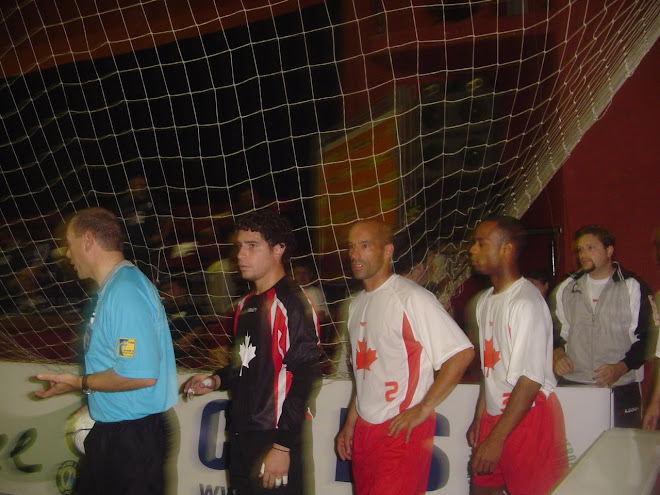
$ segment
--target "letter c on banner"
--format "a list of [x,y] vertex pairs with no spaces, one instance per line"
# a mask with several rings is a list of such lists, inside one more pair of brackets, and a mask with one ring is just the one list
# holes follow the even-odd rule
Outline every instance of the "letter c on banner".
[[[209,402],[204,408],[201,415],[198,449],[198,454],[200,462],[207,467],[216,470],[226,470],[228,467],[228,461],[229,443],[225,441],[226,421],[225,422],[225,428],[221,431],[219,426],[222,412],[226,411],[229,401],[224,399]],[[222,441],[222,453],[220,457],[217,457],[217,444]]]

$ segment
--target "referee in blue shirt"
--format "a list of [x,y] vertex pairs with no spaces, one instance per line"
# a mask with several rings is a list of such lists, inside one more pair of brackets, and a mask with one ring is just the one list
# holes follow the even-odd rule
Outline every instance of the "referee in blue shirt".
[[119,219],[110,211],[100,208],[90,208],[78,212],[67,226],[68,257],[80,279],[92,278],[99,286],[98,299],[87,323],[84,337],[85,359],[85,374],[81,376],[70,374],[38,374],[36,378],[49,382],[49,386],[34,393],[41,398],[82,390],[87,396],[90,415],[96,422],[85,441],[85,453],[78,482],[78,494],[156,495],[165,493],[165,469],[172,433],[170,416],[177,401],[177,376],[172,342],[165,312],[156,289],[144,274],[123,257],[124,234]]

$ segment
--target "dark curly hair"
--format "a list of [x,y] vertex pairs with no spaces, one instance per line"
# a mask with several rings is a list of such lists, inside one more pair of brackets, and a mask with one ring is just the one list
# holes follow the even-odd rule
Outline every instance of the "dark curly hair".
[[291,225],[287,218],[275,211],[270,209],[262,209],[242,215],[236,222],[235,227],[237,231],[242,230],[256,232],[260,233],[264,240],[268,243],[271,248],[279,244],[284,244],[285,248],[282,258],[283,265],[287,265],[295,249],[295,238],[293,234]]

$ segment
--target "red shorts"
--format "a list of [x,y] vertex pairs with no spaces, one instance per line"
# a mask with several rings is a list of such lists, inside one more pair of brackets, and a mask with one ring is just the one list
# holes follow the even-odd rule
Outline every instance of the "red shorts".
[[435,413],[423,423],[413,429],[409,442],[405,442],[406,432],[402,430],[396,438],[388,436],[388,428],[391,420],[381,424],[371,424],[358,417],[354,432],[352,454],[352,467],[355,495],[416,495],[426,493],[432,453],[435,427]]
[[[481,486],[505,486],[510,495],[540,495],[548,493],[568,471],[568,459],[564,420],[561,406],[555,394],[551,394],[547,400],[540,392],[535,400],[535,404],[505,441],[502,455],[493,473],[486,475],[473,475],[473,484]],[[488,436],[502,415],[492,416],[484,412],[480,422],[479,444]]]

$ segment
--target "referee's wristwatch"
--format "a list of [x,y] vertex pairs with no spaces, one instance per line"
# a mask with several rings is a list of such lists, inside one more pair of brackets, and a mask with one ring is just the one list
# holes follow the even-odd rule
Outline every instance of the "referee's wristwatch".
[[87,395],[94,393],[94,390],[90,389],[87,383],[88,375],[83,375],[82,379],[81,388],[83,393]]

